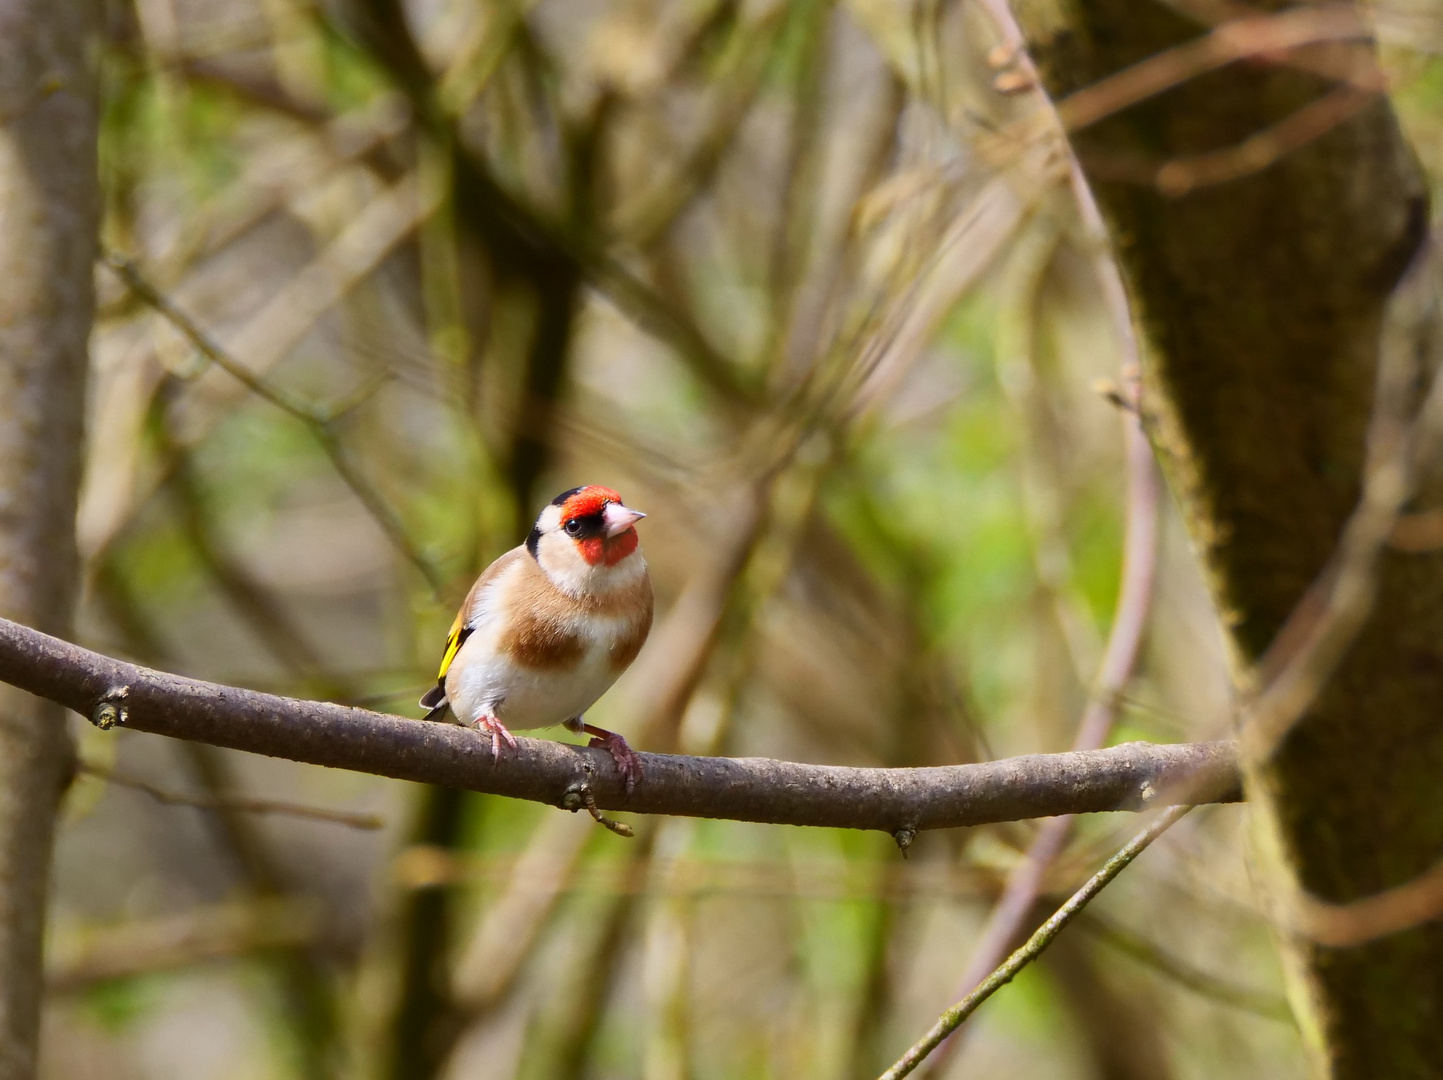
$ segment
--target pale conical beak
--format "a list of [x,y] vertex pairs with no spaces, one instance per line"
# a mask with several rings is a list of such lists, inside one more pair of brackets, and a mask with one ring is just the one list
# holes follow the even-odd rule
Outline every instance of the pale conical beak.
[[604,511],[605,533],[608,538],[618,536],[634,525],[637,521],[645,517],[644,513],[626,507],[616,503],[608,503]]

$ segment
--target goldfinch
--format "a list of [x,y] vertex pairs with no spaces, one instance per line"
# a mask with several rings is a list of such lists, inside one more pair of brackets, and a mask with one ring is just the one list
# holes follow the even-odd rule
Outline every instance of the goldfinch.
[[419,702],[437,720],[449,706],[459,722],[490,734],[494,759],[500,759],[502,741],[517,746],[510,730],[562,725],[593,736],[589,744],[609,750],[630,792],[642,778],[641,760],[621,735],[584,723],[583,714],[634,660],[647,638],[653,618],[653,593],[634,524],[646,515],[623,505],[620,495],[609,488],[591,485],[562,492],[542,511],[524,544],[498,557],[476,580],[450,629],[436,684]]

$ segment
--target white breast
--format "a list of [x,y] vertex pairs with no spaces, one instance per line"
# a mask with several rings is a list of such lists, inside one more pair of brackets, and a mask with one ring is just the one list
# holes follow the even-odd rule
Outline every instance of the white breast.
[[562,667],[528,667],[516,662],[501,648],[507,629],[504,611],[515,572],[507,572],[479,598],[472,631],[453,662],[445,689],[459,721],[470,725],[483,716],[494,716],[509,728],[520,730],[556,725],[583,713],[612,685],[618,674],[612,663],[613,645],[631,630],[631,620],[579,612],[568,628],[585,646],[580,657]]

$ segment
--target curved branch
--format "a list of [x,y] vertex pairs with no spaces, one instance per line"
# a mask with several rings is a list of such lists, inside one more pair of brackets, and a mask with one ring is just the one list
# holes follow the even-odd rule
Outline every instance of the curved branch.
[[537,739],[520,739],[518,749],[493,763],[488,741],[459,726],[410,720],[327,703],[303,701],[184,678],[109,658],[0,618],[0,680],[64,705],[99,723],[116,722],[133,729],[319,765],[520,798],[577,810],[593,798],[599,808],[647,813],[888,831],[905,844],[915,831],[1073,813],[1139,809],[1182,802],[1233,801],[1239,797],[1235,750],[1230,743],[1159,745],[1132,743],[1097,751],[1025,756],[978,764],[901,769],[822,766],[771,760],[644,754],[646,781],[628,798],[607,752]]

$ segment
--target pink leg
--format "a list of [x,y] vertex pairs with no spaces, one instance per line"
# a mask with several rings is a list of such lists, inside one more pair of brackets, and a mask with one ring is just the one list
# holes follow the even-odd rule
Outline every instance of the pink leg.
[[631,794],[635,787],[644,777],[644,771],[639,754],[631,748],[622,735],[583,722],[580,729],[594,737],[587,744],[592,747],[604,748],[611,754],[624,781],[627,794]]
[[490,734],[492,747],[493,760],[500,761],[500,743],[503,738],[514,751],[518,745],[516,739],[496,716],[484,715],[475,720],[472,725],[479,731]]

